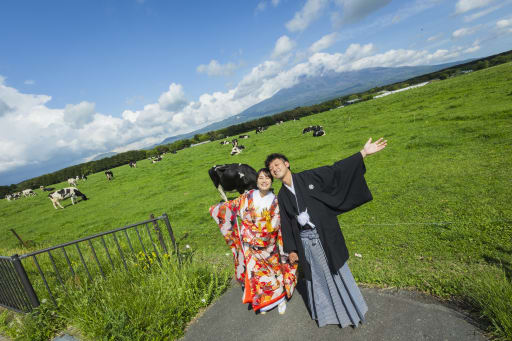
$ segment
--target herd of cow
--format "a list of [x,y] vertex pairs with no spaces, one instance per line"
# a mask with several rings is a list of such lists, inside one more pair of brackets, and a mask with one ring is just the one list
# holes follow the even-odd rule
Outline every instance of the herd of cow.
[[[248,190],[256,188],[257,173],[250,165],[238,163],[233,164],[215,165],[208,172],[211,179],[214,185],[218,190],[223,200],[228,201],[225,192],[230,192],[237,191],[241,194]],[[53,191],[47,195],[52,203],[55,209],[63,208],[59,202],[70,197],[73,204],[79,196],[84,200],[88,198],[76,188],[79,180],[87,180],[87,176],[83,175],[81,177],[69,178],[67,181],[70,186],[53,192],[54,188],[47,188],[40,186],[41,191]],[[24,197],[36,196],[36,193],[31,189],[27,189],[20,192],[16,192],[5,196],[8,201],[15,200]],[[233,144],[231,156],[240,154],[245,147],[239,144],[236,137],[231,142],[226,140],[219,143],[222,145]],[[316,125],[303,128],[302,135],[312,131],[314,137],[324,136],[325,132],[322,126]],[[107,180],[113,180],[114,176],[111,170],[104,171]],[[162,161],[162,155],[147,159],[154,163]],[[129,168],[137,168],[136,161],[129,161]],[[256,134],[262,133],[267,127],[257,127]],[[247,139],[250,135],[240,135],[238,139]]]

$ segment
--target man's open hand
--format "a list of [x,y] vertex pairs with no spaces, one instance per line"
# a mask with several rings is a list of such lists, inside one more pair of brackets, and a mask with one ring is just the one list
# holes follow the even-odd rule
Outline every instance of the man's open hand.
[[372,138],[369,138],[369,139],[366,143],[360,153],[364,156],[363,157],[376,153],[381,150],[385,148],[387,144],[387,140],[385,140],[381,138],[376,141],[372,143]]

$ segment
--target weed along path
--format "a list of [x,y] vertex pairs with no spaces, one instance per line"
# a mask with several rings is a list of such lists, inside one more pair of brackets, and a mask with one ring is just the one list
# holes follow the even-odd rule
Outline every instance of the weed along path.
[[303,300],[304,288],[299,286],[293,297],[288,303],[286,314],[279,315],[276,308],[264,315],[257,315],[245,305],[241,304],[241,290],[236,284],[211,306],[195,321],[189,326],[182,341],[213,340],[233,341],[238,340],[319,340],[367,341],[372,340],[435,340],[474,341],[487,340],[480,329],[466,316],[444,305],[432,298],[419,293],[401,290],[361,288],[369,308],[365,323],[357,328],[347,327],[342,329],[334,325],[318,328],[316,322],[311,319]]

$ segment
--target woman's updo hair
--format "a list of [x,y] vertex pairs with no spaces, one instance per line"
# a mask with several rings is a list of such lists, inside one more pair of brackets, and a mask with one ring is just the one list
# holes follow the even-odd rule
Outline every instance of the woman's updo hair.
[[273,176],[271,174],[270,170],[267,168],[261,168],[257,173],[257,177],[259,177],[260,173],[262,173],[263,172],[266,176],[270,178],[273,183]]

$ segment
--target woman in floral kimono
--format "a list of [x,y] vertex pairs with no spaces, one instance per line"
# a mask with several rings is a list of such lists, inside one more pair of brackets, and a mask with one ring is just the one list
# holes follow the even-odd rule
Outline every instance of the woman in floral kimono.
[[284,314],[286,307],[286,299],[291,297],[297,281],[296,276],[297,265],[291,265],[288,261],[288,254],[284,253],[280,225],[279,207],[277,203],[277,198],[271,190],[273,178],[267,168],[258,170],[257,189],[249,191],[234,200],[215,205],[210,208],[210,214],[219,226],[224,237],[234,256],[236,278],[243,285],[243,303],[250,303],[253,310],[263,313],[277,306],[280,314]]

